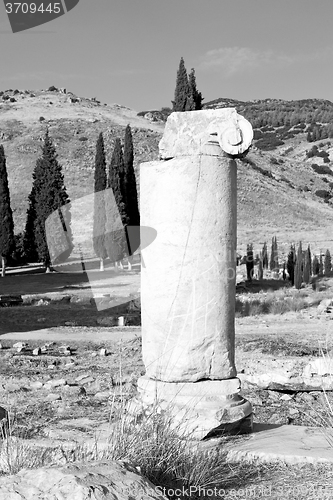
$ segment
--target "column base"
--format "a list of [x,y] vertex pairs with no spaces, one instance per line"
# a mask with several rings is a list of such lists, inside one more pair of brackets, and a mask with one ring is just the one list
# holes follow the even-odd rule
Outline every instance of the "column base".
[[137,416],[141,414],[146,414],[155,410],[168,412],[172,422],[172,428],[184,437],[199,440],[219,435],[246,433],[252,432],[252,405],[239,394],[240,388],[240,381],[237,377],[224,380],[207,380],[195,382],[176,383],[159,381],[143,376],[138,379],[138,396],[129,403],[127,410],[130,415]]

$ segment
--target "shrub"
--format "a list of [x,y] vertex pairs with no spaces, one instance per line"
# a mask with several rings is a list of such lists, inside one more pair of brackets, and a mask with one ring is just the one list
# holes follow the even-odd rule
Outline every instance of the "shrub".
[[88,138],[84,136],[80,136],[82,137],[79,137],[79,141],[83,142],[88,140]]
[[54,86],[53,85],[49,87],[48,90],[49,91],[58,91],[58,89]]
[[40,122],[44,121],[46,119],[42,116],[40,116],[39,119]]
[[332,177],[333,173],[329,166],[324,165],[320,165],[313,163],[311,166],[314,171],[319,174],[331,175]]
[[315,195],[325,200],[329,200],[332,196],[329,191],[321,189],[322,190],[317,190],[315,191]]

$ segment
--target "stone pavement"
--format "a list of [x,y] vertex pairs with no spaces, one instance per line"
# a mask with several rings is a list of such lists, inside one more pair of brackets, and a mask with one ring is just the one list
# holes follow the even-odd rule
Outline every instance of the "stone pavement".
[[[328,429],[324,432],[323,428],[288,425],[253,424],[254,432],[238,442],[227,444],[228,456],[228,461],[248,461],[257,460],[262,463],[283,462],[289,464],[314,463],[333,463],[333,429]],[[207,440],[207,449],[212,448],[215,440],[211,440],[211,444]]]

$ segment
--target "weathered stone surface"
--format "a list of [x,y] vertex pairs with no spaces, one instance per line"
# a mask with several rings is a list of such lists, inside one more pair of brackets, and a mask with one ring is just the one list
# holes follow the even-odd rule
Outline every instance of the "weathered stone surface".
[[[224,108],[223,109],[196,111],[195,113],[191,112],[184,112],[172,113],[168,118],[162,139],[159,145],[160,155],[162,159],[167,159],[175,157],[193,155],[199,155],[203,153],[214,154],[220,154],[215,152],[213,148],[209,147],[209,143],[216,143],[222,145],[222,149],[230,154],[238,154],[248,149],[251,143],[253,135],[251,124],[245,125],[244,118],[238,115],[235,108]],[[242,129],[238,135],[234,124],[237,124],[240,120]]]
[[30,389],[41,389],[43,387],[43,383],[39,381],[33,381],[35,382],[30,382],[30,386],[29,384]]
[[45,390],[46,389],[58,387],[66,385],[66,383],[67,383],[65,379],[50,379],[52,380],[48,380],[44,385]]
[[81,375],[76,378],[75,381],[81,385],[86,385],[90,384],[96,380],[92,377],[85,374],[83,375]]
[[253,433],[250,438],[245,441],[237,443],[232,443],[232,448],[228,451],[227,460],[232,461],[247,461],[258,460],[261,462],[283,462],[289,464],[312,463],[333,463],[332,448],[328,440],[326,436],[332,438],[332,429],[326,429],[326,435],[321,428],[307,427],[291,425],[284,425],[280,426],[272,425],[255,424]]
[[135,467],[124,462],[101,461],[82,464],[71,464],[60,467],[50,467],[31,470],[22,470],[16,475],[0,478],[0,498],[8,500],[64,499],[73,500],[130,500],[134,498],[157,499],[161,500],[166,499],[153,484],[139,474]]
[[22,348],[20,349],[24,349],[28,348],[28,344],[25,342],[18,342],[14,344],[13,343],[13,348],[17,349]]
[[238,367],[242,373],[237,373],[243,384],[252,384],[264,389],[272,389],[281,390],[285,389],[299,391],[324,390],[333,390],[333,360],[330,356],[324,357],[319,357],[305,356],[301,357],[289,356],[277,357],[270,355],[263,357],[258,354],[250,355],[248,351],[237,350],[237,357]]
[[61,395],[56,393],[51,393],[46,396],[45,400],[49,402],[57,401],[61,400]]
[[252,406],[239,395],[239,380],[235,383],[236,370],[234,358],[235,348],[236,237],[237,231],[237,163],[225,154],[241,154],[249,148],[253,135],[252,126],[236,113],[235,108],[170,114],[160,146],[160,156],[164,161],[141,164],[140,177],[141,226],[153,227],[157,235],[152,243],[141,250],[144,263],[141,274],[142,352],[147,375],[138,380],[139,397],[128,408],[134,414],[157,404],[164,410],[171,405],[174,422],[201,439],[224,424],[246,421],[247,432],[252,427]]
[[240,423],[252,414],[252,405],[240,395],[240,382],[238,378],[226,380],[212,381],[208,380],[194,383],[189,382],[185,383],[161,382],[141,376],[138,380],[138,388],[139,398],[130,402],[128,409],[129,414],[134,414],[146,411],[157,406],[166,411],[172,416],[173,421],[172,425],[181,433],[188,435],[193,439],[202,439],[211,432],[228,423]]
[[142,251],[145,266],[141,273],[142,329],[143,357],[148,377],[171,382],[230,378],[235,376],[234,353],[235,272],[236,256],[236,162],[223,157],[194,156],[185,158],[178,158],[165,162],[151,162],[141,165],[141,225],[156,228],[157,236],[153,243]]

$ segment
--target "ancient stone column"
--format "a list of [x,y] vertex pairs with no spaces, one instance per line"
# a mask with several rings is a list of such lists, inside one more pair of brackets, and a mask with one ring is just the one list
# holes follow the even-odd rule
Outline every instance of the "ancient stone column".
[[203,438],[216,428],[222,429],[233,422],[235,426],[251,428],[252,406],[239,395],[240,385],[235,366],[235,332],[234,328],[235,304],[237,209],[237,166],[233,155],[241,154],[249,148],[252,138],[252,126],[233,109],[225,109],[177,113],[172,113],[168,119],[163,137],[159,145],[161,161],[142,163],[140,171],[141,226],[149,226],[157,231],[157,238],[141,252],[145,266],[141,270],[142,351],[146,374],[137,381],[141,403],[146,406],[158,404],[163,408],[172,408],[175,420],[199,438]]

